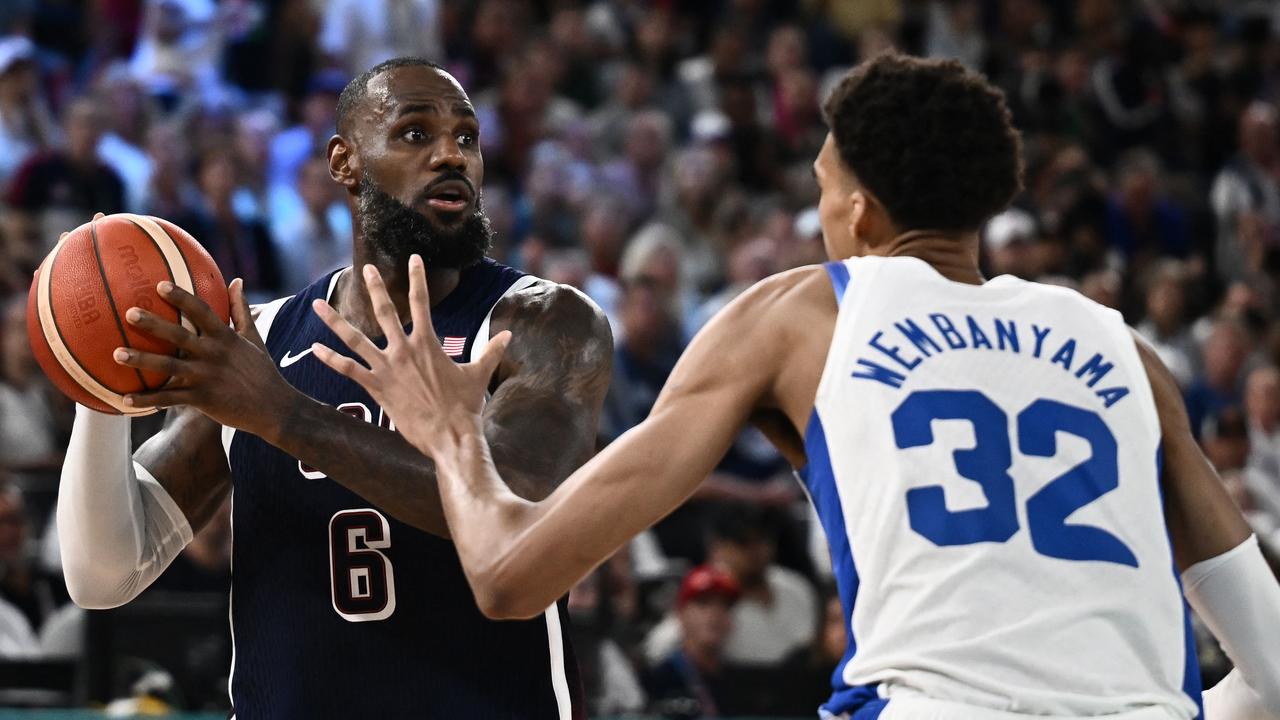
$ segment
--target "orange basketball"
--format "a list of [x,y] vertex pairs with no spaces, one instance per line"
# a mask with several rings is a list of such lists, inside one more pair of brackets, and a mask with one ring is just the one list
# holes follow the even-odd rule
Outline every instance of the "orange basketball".
[[210,255],[187,232],[160,218],[129,214],[115,214],[90,221],[67,234],[41,263],[30,289],[27,310],[27,325],[30,344],[43,371],[62,392],[80,404],[105,413],[139,415],[155,412],[153,408],[131,408],[122,403],[125,394],[161,388],[169,377],[116,364],[111,354],[119,346],[160,354],[175,354],[175,346],[137,331],[124,320],[127,309],[136,306],[193,330],[192,325],[156,293],[156,284],[165,279],[203,299],[225,323],[229,317],[229,302],[225,280]]

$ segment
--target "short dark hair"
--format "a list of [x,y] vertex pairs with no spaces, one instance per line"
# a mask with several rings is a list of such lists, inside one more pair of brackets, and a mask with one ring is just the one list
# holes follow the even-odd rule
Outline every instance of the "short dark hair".
[[353,109],[367,97],[367,86],[370,80],[382,73],[396,68],[417,66],[433,68],[447,73],[441,65],[422,57],[404,56],[390,59],[377,64],[354,78],[346,85],[339,96],[336,111],[336,126],[339,133],[345,135],[348,131],[348,119]]
[[842,162],[883,205],[898,230],[926,229],[946,231],[973,231],[1008,205],[1022,186],[1021,143],[1002,92],[954,60],[926,60],[888,52],[856,66],[839,82],[824,104],[824,112]]

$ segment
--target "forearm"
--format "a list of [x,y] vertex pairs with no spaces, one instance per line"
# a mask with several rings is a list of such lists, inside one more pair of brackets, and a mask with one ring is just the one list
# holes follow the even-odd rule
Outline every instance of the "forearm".
[[80,407],[77,416],[63,469],[56,516],[60,550],[68,589],[76,603],[87,608],[113,607],[129,601],[154,581],[193,536],[190,525],[177,505],[141,465],[136,466],[130,452],[130,421],[126,418],[105,415]]
[[403,522],[438,536],[448,538],[449,532],[437,487],[435,464],[410,444],[398,433],[336,410],[298,392],[287,404],[275,428],[262,436],[265,440],[308,466],[314,468]]
[[1280,588],[1261,555],[1253,536],[1228,552],[1193,565],[1182,576],[1187,598],[1192,606],[1214,633],[1240,672],[1243,686],[1251,690],[1240,698],[1264,707],[1272,717],[1280,716]]
[[[579,571],[571,563],[535,525],[541,505],[524,500],[510,490],[493,461],[488,443],[478,426],[449,439],[447,451],[440,452],[437,463],[440,498],[450,527],[456,529],[453,538],[459,557],[480,609],[489,617],[506,618],[533,616],[555,602],[572,583],[591,568],[587,567]],[[568,583],[558,579],[556,575],[569,575]]]

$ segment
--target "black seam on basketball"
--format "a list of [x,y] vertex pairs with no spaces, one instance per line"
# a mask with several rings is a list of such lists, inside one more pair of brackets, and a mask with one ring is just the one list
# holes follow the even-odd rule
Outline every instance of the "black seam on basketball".
[[[170,239],[182,260],[188,269],[188,274],[190,274],[190,264],[184,254],[180,244],[167,230],[161,223],[155,222],[156,226]],[[170,282],[176,286],[176,279],[165,255],[156,241],[149,233],[145,233],[155,246],[161,257],[166,260],[165,266]],[[183,319],[183,315],[182,311],[177,309],[177,322],[180,326]],[[194,278],[192,278],[192,294],[196,296]],[[195,334],[199,335],[198,327]]]
[[[130,219],[135,225],[152,243],[159,257],[164,261],[164,265],[169,281],[176,286],[175,276],[169,263],[167,257],[153,236],[141,225],[134,220]],[[181,326],[183,316],[181,311],[176,308],[173,309],[177,312],[176,323]],[[178,244],[157,221],[156,225],[172,240],[177,249]],[[172,377],[170,377],[158,387],[162,388],[168,385]],[[180,348],[175,350],[178,357],[183,357],[184,354]],[[181,257],[181,251],[179,247],[178,251]],[[148,389],[157,389],[153,388],[148,387]],[[186,262],[184,256],[183,261]]]
[[[96,229],[97,219],[90,222],[91,238],[95,257],[102,281],[106,297],[110,307],[112,315],[121,337],[124,347],[131,348],[123,322],[120,316],[112,294],[108,279],[102,259]],[[144,379],[140,370],[132,367],[144,390],[151,390],[150,386]]]
[[[59,252],[52,259],[48,268],[49,275],[48,292],[44,298],[45,303],[49,310],[49,314],[53,321],[53,327],[67,353],[80,369],[84,373],[100,385],[110,391],[115,392],[100,378],[93,373],[77,356],[73,348],[67,341],[61,330],[56,311],[56,305],[52,300],[53,285],[55,278],[54,274],[56,263],[61,253]],[[85,393],[104,405],[111,407],[111,404],[99,398],[91,391],[82,387]],[[69,377],[71,371],[66,371]],[[70,378],[75,382],[74,376]]]

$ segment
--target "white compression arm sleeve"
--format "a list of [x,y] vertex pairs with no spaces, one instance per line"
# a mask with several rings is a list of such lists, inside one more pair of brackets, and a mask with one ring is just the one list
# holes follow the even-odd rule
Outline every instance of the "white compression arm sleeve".
[[[1245,542],[1225,553],[1193,565],[1182,576],[1186,596],[1192,606],[1212,631],[1239,671],[1206,693],[1206,718],[1213,720],[1258,720],[1262,718],[1280,719],[1280,587],[1261,554],[1255,536],[1251,536]],[[1214,707],[1219,714],[1209,714],[1207,707]]]
[[68,592],[78,605],[92,609],[116,607],[134,598],[153,582],[193,537],[191,528],[179,507],[147,470],[131,459],[129,418],[106,415],[79,406],[62,472],[56,517],[59,543]]

